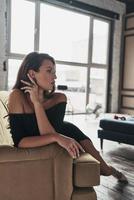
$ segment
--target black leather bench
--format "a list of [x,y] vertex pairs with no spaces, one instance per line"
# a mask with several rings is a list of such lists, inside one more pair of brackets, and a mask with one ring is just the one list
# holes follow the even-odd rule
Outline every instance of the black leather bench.
[[100,129],[98,131],[98,138],[100,138],[100,141],[101,149],[103,149],[103,140],[105,139],[118,142],[127,144],[134,145],[134,121],[128,120],[123,121],[125,120],[106,119],[101,119],[100,122]]

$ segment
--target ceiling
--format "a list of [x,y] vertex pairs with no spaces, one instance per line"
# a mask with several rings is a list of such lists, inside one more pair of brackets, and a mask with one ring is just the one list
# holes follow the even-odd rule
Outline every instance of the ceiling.
[[127,12],[127,13],[131,13],[134,12],[134,0],[116,0],[122,2],[126,4]]

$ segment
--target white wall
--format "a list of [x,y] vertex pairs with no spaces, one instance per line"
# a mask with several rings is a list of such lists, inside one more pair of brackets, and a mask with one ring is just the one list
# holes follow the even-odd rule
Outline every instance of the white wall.
[[[117,112],[118,108],[118,103],[119,83],[119,79],[120,59],[120,49],[121,43],[122,23],[122,18],[125,12],[125,5],[122,3],[118,2],[115,0],[77,0],[79,1],[87,3],[91,5],[97,6],[101,8],[102,8],[116,12],[120,14],[120,20],[116,20],[115,22],[114,37],[114,42],[113,47],[114,45],[113,53],[112,72],[111,76],[112,76],[111,95],[111,112]],[[0,90],[4,90],[6,87],[6,82],[7,72],[5,72],[2,70],[3,66],[3,62],[6,58],[6,20],[5,16],[6,6],[6,1],[2,0],[1,2],[0,0]]]

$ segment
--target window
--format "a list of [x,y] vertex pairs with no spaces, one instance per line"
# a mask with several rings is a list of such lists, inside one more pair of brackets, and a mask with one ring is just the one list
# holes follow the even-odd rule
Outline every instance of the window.
[[16,79],[19,67],[22,61],[22,60],[8,59],[8,67],[9,65],[8,70],[8,90],[12,89],[13,85],[14,86]]
[[92,59],[92,63],[105,64],[107,64],[107,60],[108,56],[107,58],[108,44],[108,39],[109,23],[105,22],[101,20],[98,20],[94,19],[93,28],[93,48]]
[[67,86],[67,90],[63,90],[64,93],[66,94],[68,102],[67,111],[77,113],[75,112],[80,113],[85,111],[86,99],[86,84],[87,82],[86,77],[87,73],[87,69],[86,67],[74,66],[61,65],[57,65],[56,70],[57,79],[56,81],[56,85],[62,85]]
[[34,50],[34,29],[35,11],[35,5],[33,2],[21,0],[12,0],[11,3],[11,52],[19,54],[26,54]]
[[90,73],[90,86],[89,103],[89,108],[94,108],[97,106],[95,105],[100,105],[102,108],[104,112],[106,108],[105,109],[106,103],[106,92],[107,86],[106,88],[107,78],[107,69],[101,69],[95,68],[91,68]]
[[30,0],[12,0],[8,2],[11,12],[11,23],[9,28],[11,28],[10,35],[8,39],[11,48],[7,49],[8,55],[8,87],[9,91],[13,87],[21,61],[25,55],[35,50],[41,52],[47,53],[55,58],[57,66],[57,76],[56,85],[63,85],[67,86],[67,90],[64,90],[68,98],[67,111],[69,112],[78,113],[85,112],[86,105],[92,106],[97,103],[101,104],[105,111],[106,103],[107,79],[109,47],[109,37],[110,21],[83,12],[81,12],[75,8],[71,11],[69,7],[63,7],[62,5],[59,7],[52,4],[43,2],[39,0],[38,1]]
[[56,60],[67,61],[72,62],[83,63],[87,63],[88,61],[88,49],[89,33],[89,29],[90,17],[85,15],[59,8],[42,3],[41,5],[40,22],[40,51],[45,52],[47,52],[55,57]]

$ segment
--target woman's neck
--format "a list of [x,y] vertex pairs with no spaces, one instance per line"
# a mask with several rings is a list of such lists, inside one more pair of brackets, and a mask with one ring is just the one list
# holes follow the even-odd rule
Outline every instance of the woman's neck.
[[39,90],[39,94],[38,92],[39,96],[39,99],[41,103],[45,102],[44,94],[44,90],[40,89]]
[[[48,99],[44,97],[44,90],[41,89],[40,88],[38,93],[39,95],[39,101],[42,103],[46,103],[44,102],[48,101]],[[33,104],[30,98],[30,94],[27,93],[26,96],[28,100],[31,104]]]

